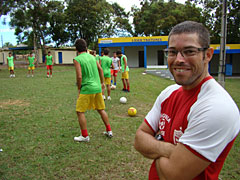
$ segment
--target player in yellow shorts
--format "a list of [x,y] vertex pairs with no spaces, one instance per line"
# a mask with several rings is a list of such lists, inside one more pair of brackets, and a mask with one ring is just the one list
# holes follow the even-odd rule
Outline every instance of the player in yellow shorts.
[[11,52],[9,52],[9,56],[7,58],[7,63],[10,74],[10,78],[13,77],[15,77],[14,68],[14,59]]
[[124,55],[123,55],[121,51],[117,51],[117,56],[120,58],[121,62],[122,75],[123,91],[128,92],[130,92],[129,74],[128,75],[129,71],[129,68],[127,64],[127,57]]
[[31,52],[27,59],[28,63],[29,61],[28,72],[28,76],[26,77],[30,77],[30,72],[32,69],[32,77],[34,77],[34,73],[35,65],[34,65],[36,61],[35,56],[34,58],[32,53],[33,52]]
[[[114,69],[114,66],[112,62],[112,59],[108,56],[109,54],[109,49],[107,48],[105,48],[103,52],[104,52],[104,54],[101,59],[101,67],[102,67],[105,80],[105,84],[107,87],[107,93],[108,95],[107,100],[111,100],[110,94],[111,92],[111,65]],[[104,89],[102,93],[105,101]]]
[[82,39],[79,39],[74,43],[78,53],[78,56],[73,59],[74,64],[76,71],[76,75],[78,90],[78,97],[76,106],[76,110],[81,131],[81,135],[77,137],[74,137],[74,140],[80,142],[89,142],[90,139],[88,135],[87,127],[87,123],[85,115],[85,111],[89,109],[96,109],[100,115],[106,127],[106,132],[103,133],[109,137],[113,137],[107,113],[105,111],[105,104],[102,95],[102,88],[105,88],[104,82],[104,78],[102,69],[100,65],[92,55],[87,53],[87,46],[86,41]]

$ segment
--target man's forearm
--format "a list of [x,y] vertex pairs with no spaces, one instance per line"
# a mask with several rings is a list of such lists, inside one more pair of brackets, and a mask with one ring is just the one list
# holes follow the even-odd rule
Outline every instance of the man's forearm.
[[174,149],[174,145],[171,144],[166,142],[156,140],[151,134],[145,133],[142,131],[138,131],[140,132],[137,132],[134,145],[137,151],[138,151],[143,155],[148,158],[152,159],[156,159],[160,157],[169,157],[170,154],[172,150],[173,147]]

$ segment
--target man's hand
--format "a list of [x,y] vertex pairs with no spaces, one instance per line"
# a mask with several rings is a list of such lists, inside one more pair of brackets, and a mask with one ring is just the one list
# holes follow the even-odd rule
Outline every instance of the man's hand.
[[102,90],[103,92],[105,89],[105,84],[103,83],[101,84]]
[[135,142],[134,147],[135,145],[136,150],[146,157],[152,159],[156,159],[162,157],[169,157],[175,148],[175,145],[172,144],[167,142],[161,141],[159,141],[154,137],[155,133],[147,124],[146,122],[143,122],[140,126],[136,133]]

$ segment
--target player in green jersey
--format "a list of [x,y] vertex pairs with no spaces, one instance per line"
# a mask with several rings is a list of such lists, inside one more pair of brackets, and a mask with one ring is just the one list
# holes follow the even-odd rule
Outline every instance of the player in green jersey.
[[[49,77],[47,78],[52,77],[52,72],[54,61],[53,57],[52,56],[50,51],[49,51],[47,56],[45,57],[45,61],[47,68],[47,77]],[[50,77],[49,75],[49,69],[50,71]]]
[[87,53],[87,45],[86,41],[82,39],[78,39],[75,43],[75,46],[78,53],[78,56],[73,59],[74,64],[76,71],[76,76],[78,88],[78,97],[76,106],[76,110],[81,131],[81,135],[77,137],[74,137],[74,140],[80,142],[89,142],[90,139],[88,135],[87,126],[87,122],[85,116],[85,111],[88,109],[96,109],[100,115],[106,127],[106,132],[103,133],[109,137],[113,136],[107,113],[106,114],[105,108],[105,104],[102,95],[101,90],[105,88],[104,81],[103,70],[99,64],[93,56]]
[[121,62],[122,78],[123,87],[123,91],[128,92],[130,92],[129,74],[129,68],[127,64],[127,59],[126,55],[123,55],[121,51],[117,51],[117,56],[120,58]]
[[27,60],[29,64],[28,69],[28,73],[27,77],[30,77],[30,72],[32,69],[32,77],[34,77],[34,73],[35,65],[34,65],[36,61],[36,58],[33,56],[32,51],[29,56],[28,55]]
[[11,52],[9,52],[9,56],[7,58],[7,63],[10,74],[10,78],[13,77],[15,77],[14,68],[14,59]]
[[[104,52],[104,54],[101,59],[101,66],[103,70],[105,84],[107,85],[107,93],[108,95],[107,100],[111,100],[110,94],[111,92],[111,65],[114,69],[114,66],[112,62],[112,59],[108,56],[109,54],[109,49],[107,48],[105,48],[103,52]],[[105,100],[104,89],[102,92],[104,100]]]

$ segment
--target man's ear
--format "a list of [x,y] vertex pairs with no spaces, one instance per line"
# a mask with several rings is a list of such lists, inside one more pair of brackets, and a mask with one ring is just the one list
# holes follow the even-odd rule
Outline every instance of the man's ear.
[[213,56],[214,51],[215,50],[211,47],[207,49],[205,53],[205,61],[207,61],[209,63],[211,60]]

